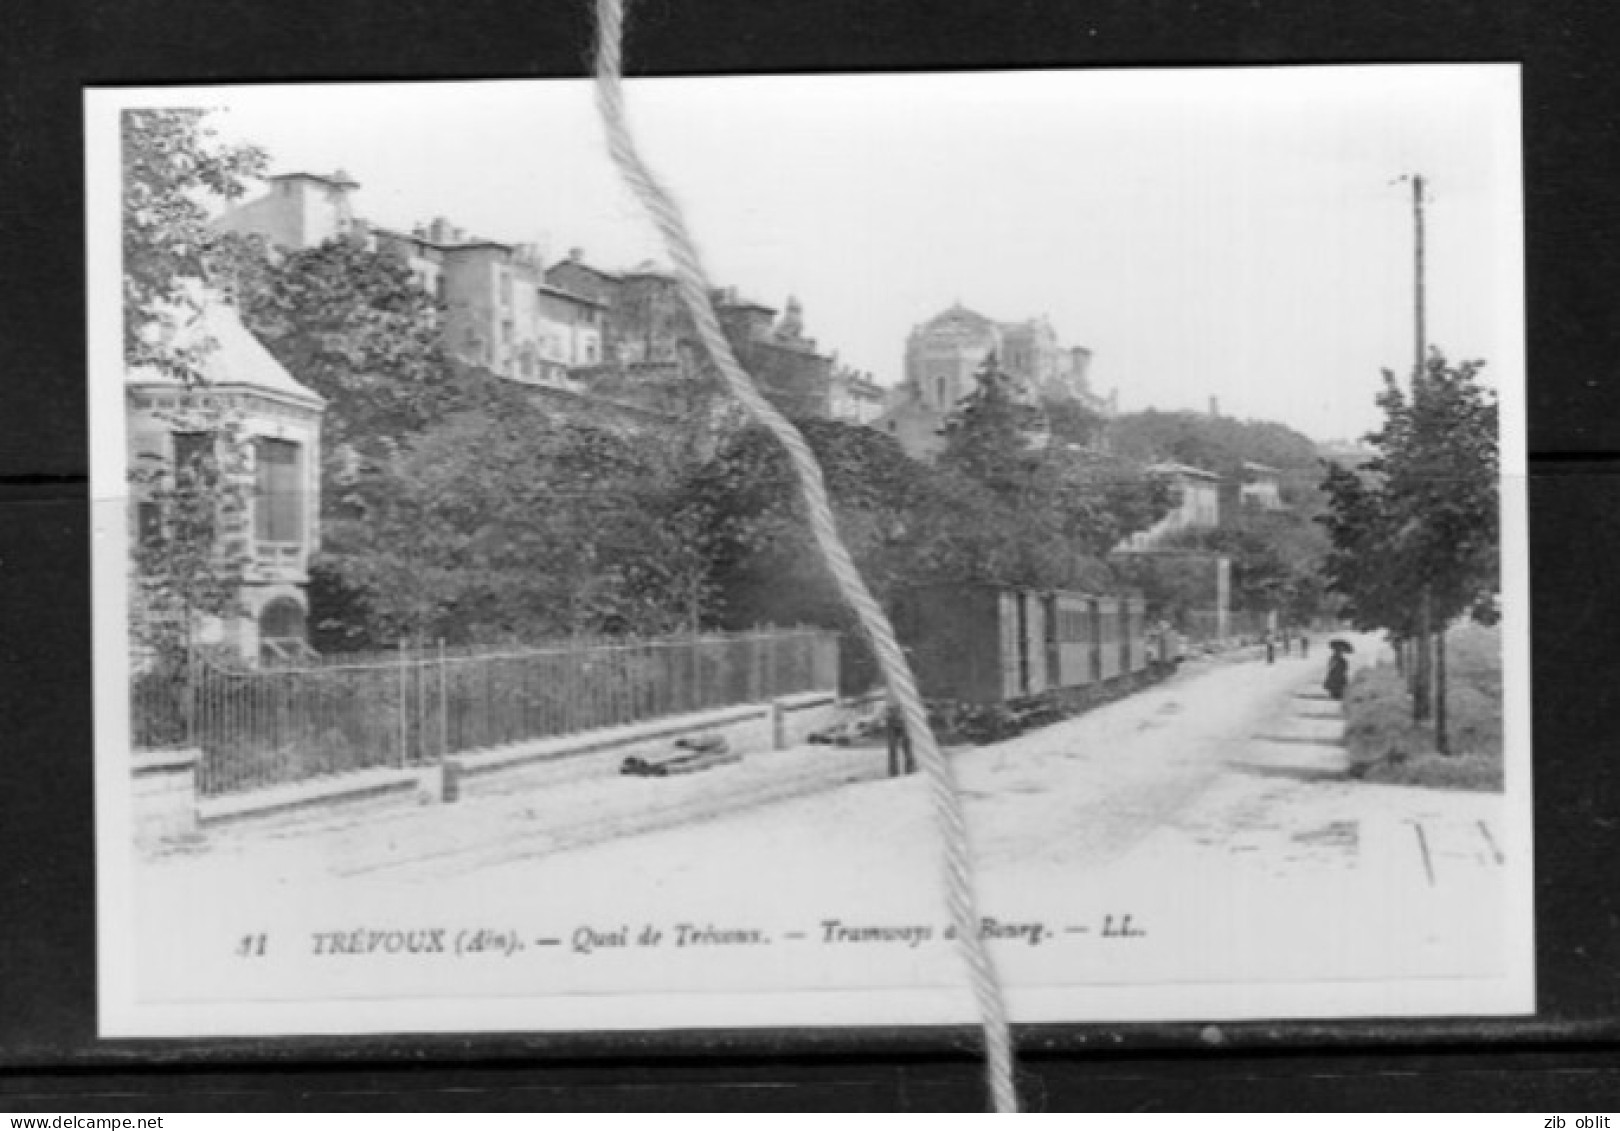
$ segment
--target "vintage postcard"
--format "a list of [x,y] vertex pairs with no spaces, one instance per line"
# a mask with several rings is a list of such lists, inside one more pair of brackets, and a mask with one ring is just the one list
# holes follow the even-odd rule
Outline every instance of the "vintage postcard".
[[[977,1016],[949,914],[931,798],[871,655],[814,545],[787,461],[721,387],[658,236],[610,162],[585,81],[93,89],[86,98],[95,562],[100,998],[104,1036],[629,1030],[972,1023]],[[966,811],[983,937],[1018,1023],[1517,1015],[1534,1012],[1519,70],[1496,65],[757,77],[630,81],[630,116],[648,156],[689,213],[727,342],[768,399],[798,424],[822,465],[841,534],[905,646]]]

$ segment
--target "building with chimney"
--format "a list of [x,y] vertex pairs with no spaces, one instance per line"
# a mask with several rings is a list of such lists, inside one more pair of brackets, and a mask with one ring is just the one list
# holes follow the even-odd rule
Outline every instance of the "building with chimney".
[[[476,237],[440,217],[407,232],[371,225],[355,214],[352,197],[360,184],[342,171],[332,174],[293,173],[273,175],[267,195],[229,208],[216,222],[216,229],[260,236],[277,249],[300,250],[343,237],[397,257],[443,308],[443,346],[450,357],[520,383],[624,400],[654,412],[680,412],[695,377],[709,370],[673,275],[651,263],[615,272],[589,264],[580,248],[548,266],[534,245]],[[791,416],[825,418],[833,414],[833,359],[807,334],[802,306],[791,296],[781,313],[726,288],[713,294],[717,312],[733,351],[770,400]],[[844,380],[840,402],[850,414],[872,416],[875,399],[869,384]]]
[[796,297],[790,296],[779,318],[775,310],[740,295],[735,288],[725,288],[715,295],[717,316],[740,365],[749,373],[764,396],[790,418],[826,419],[831,416],[833,360],[820,351],[815,340],[805,335],[803,310]]
[[230,208],[214,223],[218,230],[257,235],[281,250],[303,250],[333,239],[351,238],[403,261],[419,285],[444,307],[444,347],[449,356],[522,383],[567,386],[571,368],[601,363],[606,304],[590,295],[559,287],[547,280],[536,247],[487,239],[469,234],[442,217],[406,232],[370,225],[356,215],[351,197],[360,184],[341,171],[328,176],[301,172],[271,176],[267,195]]
[[531,244],[514,244],[471,236],[441,217],[405,233],[377,227],[369,232],[374,246],[401,259],[420,283],[443,305],[443,345],[451,357],[521,383],[570,388],[572,369],[601,363],[606,305],[591,297],[553,285],[546,276],[537,247]]
[[[575,373],[582,387],[662,405],[680,398],[680,390],[695,380],[716,381],[674,276],[651,262],[627,270],[609,271],[588,263],[579,249],[572,249],[567,258],[554,263],[545,271],[548,282],[603,303],[602,359],[595,367]],[[710,294],[722,329],[739,363],[753,378],[766,398],[791,417],[827,418],[833,414],[834,361],[807,332],[803,306],[791,295],[781,311],[741,294],[735,287],[724,287]],[[872,413],[868,391],[845,382],[846,400],[861,399],[861,412]]]
[[352,194],[360,185],[343,170],[329,174],[320,174],[300,171],[273,175],[267,178],[269,189],[265,196],[229,208],[215,223],[216,230],[260,236],[276,247],[294,249],[314,247],[329,240],[349,236],[354,232],[356,221],[352,205]]

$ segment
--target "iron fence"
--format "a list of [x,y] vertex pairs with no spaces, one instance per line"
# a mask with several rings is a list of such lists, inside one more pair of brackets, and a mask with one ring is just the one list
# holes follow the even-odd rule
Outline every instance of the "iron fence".
[[188,675],[161,688],[134,688],[136,746],[195,744],[202,752],[198,787],[208,797],[358,770],[431,764],[448,755],[814,691],[837,691],[838,643],[836,634],[814,629],[771,630],[737,634],[651,639],[571,640],[498,652],[402,647],[398,653],[328,657],[304,664],[237,669],[199,660]]

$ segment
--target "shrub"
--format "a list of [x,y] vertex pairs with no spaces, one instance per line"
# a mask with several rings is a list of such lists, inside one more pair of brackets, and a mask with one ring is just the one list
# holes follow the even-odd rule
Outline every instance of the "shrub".
[[942,742],[963,742],[979,745],[989,744],[1013,737],[1024,729],[1014,711],[1004,704],[979,704],[953,700],[942,700],[928,703],[930,724]]
[[1381,761],[1398,760],[1432,749],[1432,738],[1412,723],[1410,702],[1404,680],[1391,667],[1376,667],[1358,672],[1352,679],[1345,696],[1345,741],[1354,775],[1358,766]]
[[1501,758],[1477,754],[1445,755],[1427,753],[1402,761],[1370,764],[1361,776],[1363,780],[1383,784],[1424,786],[1432,788],[1489,791],[1501,791],[1504,786]]

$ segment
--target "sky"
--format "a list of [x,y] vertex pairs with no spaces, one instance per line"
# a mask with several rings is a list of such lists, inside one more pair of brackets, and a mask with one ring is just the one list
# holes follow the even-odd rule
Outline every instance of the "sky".
[[[957,301],[1001,321],[1048,316],[1064,344],[1090,347],[1096,391],[1118,390],[1121,410],[1207,408],[1213,396],[1225,415],[1281,420],[1320,440],[1356,436],[1374,426],[1381,369],[1409,370],[1414,354],[1412,189],[1402,174],[1426,176],[1428,339],[1451,357],[1484,359],[1502,389],[1522,383],[1522,241],[1517,69],[1509,66],[1416,66],[646,79],[627,84],[631,119],[649,159],[683,204],[712,278],[773,307],[799,297],[810,335],[886,385],[900,381],[908,330]],[[357,214],[401,228],[442,215],[469,232],[506,241],[538,241],[551,259],[580,247],[588,261],[612,269],[664,258],[655,233],[610,166],[586,82],[287,85],[153,92],[152,101],[214,105],[220,136],[265,147],[274,172],[347,170],[359,183]]]

